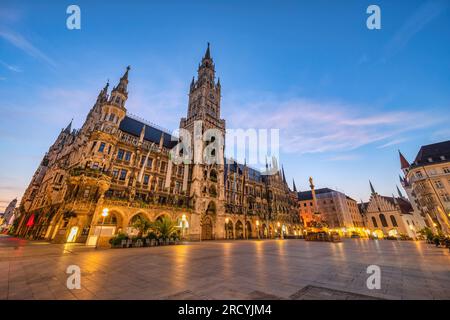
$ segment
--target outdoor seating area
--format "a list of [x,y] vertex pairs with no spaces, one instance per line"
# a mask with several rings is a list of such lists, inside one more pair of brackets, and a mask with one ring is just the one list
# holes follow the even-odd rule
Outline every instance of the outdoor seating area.
[[329,233],[325,232],[311,232],[306,234],[305,239],[307,241],[317,241],[336,242],[341,242],[341,238],[339,234],[340,233],[334,232]]

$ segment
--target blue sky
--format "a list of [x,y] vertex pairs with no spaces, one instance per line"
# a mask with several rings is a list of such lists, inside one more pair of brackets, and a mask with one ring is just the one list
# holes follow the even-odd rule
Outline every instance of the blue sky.
[[[390,195],[398,184],[399,164],[397,148],[411,161],[421,145],[449,139],[450,81],[450,3],[446,1],[366,1],[362,0],[330,1],[127,1],[3,1],[0,5],[0,148],[0,212],[12,198],[21,196],[44,153],[63,127],[73,118],[75,127],[79,127],[107,79],[115,84],[127,65],[131,64],[128,111],[168,129],[175,129],[186,112],[189,84],[209,40],[217,72],[222,84],[222,114],[229,128],[280,128],[281,159],[290,182],[294,177],[299,190],[308,189],[308,176],[313,176],[317,187],[337,188],[358,200],[369,197],[368,182],[370,178],[379,193]],[[81,30],[67,30],[66,25],[66,7],[75,3],[81,7]],[[368,30],[366,9],[372,3],[381,7],[382,30]]]

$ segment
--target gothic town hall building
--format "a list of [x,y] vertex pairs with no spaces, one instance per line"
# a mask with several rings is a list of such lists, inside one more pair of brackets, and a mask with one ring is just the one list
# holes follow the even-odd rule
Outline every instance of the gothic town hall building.
[[[138,216],[153,221],[164,215],[175,221],[183,230],[184,238],[190,240],[266,238],[299,234],[301,226],[297,205],[297,194],[288,187],[283,171],[275,170],[275,174],[268,175],[240,163],[208,164],[202,163],[174,164],[168,152],[178,143],[170,134],[149,123],[127,113],[126,103],[128,96],[129,66],[118,83],[109,93],[108,84],[101,90],[82,127],[73,131],[70,124],[61,132],[42,160],[22,198],[16,234],[31,239],[46,239],[57,243],[72,242],[92,244],[98,241],[104,244],[117,232],[133,233],[133,220]],[[215,78],[215,67],[208,46],[198,70],[198,76],[190,85],[188,109],[186,117],[181,119],[180,127],[194,134],[194,122],[202,120],[203,130],[214,128],[225,136],[225,120],[220,118],[221,84]],[[105,219],[101,214],[106,207],[109,213]],[[201,147],[205,148],[211,141],[204,141]]]

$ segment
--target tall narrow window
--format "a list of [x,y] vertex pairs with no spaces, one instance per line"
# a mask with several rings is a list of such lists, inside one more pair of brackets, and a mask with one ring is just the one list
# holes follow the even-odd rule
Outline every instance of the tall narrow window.
[[102,142],[99,147],[98,151],[101,152],[103,152],[105,147],[105,144],[106,143]]
[[383,227],[387,227],[388,226],[387,221],[384,215],[385,214],[380,214],[379,216],[381,223]]
[[375,228],[378,228],[378,225],[376,220],[375,217],[372,217],[372,222]]
[[122,160],[124,156],[124,151],[123,149],[119,149],[117,155],[117,159]]
[[394,227],[398,227],[398,225],[394,216],[392,214],[390,217],[392,224]]
[[119,180],[124,181],[126,179],[127,171],[128,170],[122,169],[120,172],[120,176]]

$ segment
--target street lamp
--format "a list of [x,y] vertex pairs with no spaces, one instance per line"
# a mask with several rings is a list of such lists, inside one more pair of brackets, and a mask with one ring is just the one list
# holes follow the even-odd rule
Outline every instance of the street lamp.
[[281,235],[280,222],[277,222],[277,230],[279,230],[280,234],[280,238],[281,240]]
[[229,219],[227,216],[225,219],[225,234],[226,232],[225,237],[225,239],[228,239],[228,227]]
[[256,221],[256,226],[257,230],[258,240],[260,240],[259,227],[259,220]]
[[108,208],[104,208],[102,211],[101,216],[103,217],[102,222],[100,229],[99,235],[98,235],[96,243],[96,248],[95,246],[96,250],[98,247],[98,243],[102,233],[102,229],[103,225],[104,225],[105,219],[108,215],[109,214],[109,210]]
[[184,213],[182,216],[182,238],[184,241],[185,233],[185,226],[187,221],[186,216]]

